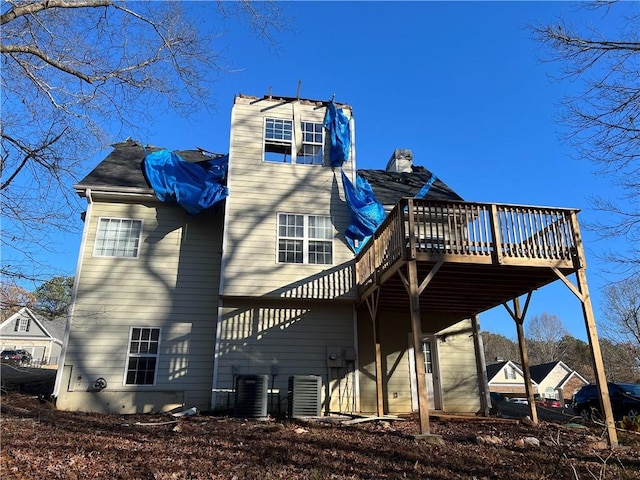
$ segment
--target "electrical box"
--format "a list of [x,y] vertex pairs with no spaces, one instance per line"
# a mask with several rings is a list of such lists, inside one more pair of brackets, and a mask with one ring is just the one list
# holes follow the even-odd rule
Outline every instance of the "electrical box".
[[326,350],[326,356],[327,366],[330,367],[336,368],[345,366],[345,363],[343,355],[342,348],[340,347],[334,347],[328,346]]
[[343,356],[345,361],[348,362],[355,362],[355,361],[357,357],[356,353],[356,349],[352,346],[348,346],[343,348]]

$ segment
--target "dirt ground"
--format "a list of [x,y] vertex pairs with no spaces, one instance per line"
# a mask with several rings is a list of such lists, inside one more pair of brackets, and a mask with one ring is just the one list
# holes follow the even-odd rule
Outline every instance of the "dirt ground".
[[[570,415],[555,412],[538,426],[528,426],[518,419],[432,416],[430,426],[435,437],[416,438],[419,428],[416,417],[347,424],[344,417],[313,420],[254,421],[201,414],[176,418],[168,414],[132,415],[81,414],[57,411],[51,403],[18,392],[2,395],[1,412],[1,478],[5,480],[26,479],[261,479],[514,479],[640,479],[640,435],[629,432],[619,432],[620,448],[609,450],[602,426],[574,424]],[[526,405],[525,409],[506,412],[511,416],[525,413]],[[539,417],[547,418],[541,408]]]

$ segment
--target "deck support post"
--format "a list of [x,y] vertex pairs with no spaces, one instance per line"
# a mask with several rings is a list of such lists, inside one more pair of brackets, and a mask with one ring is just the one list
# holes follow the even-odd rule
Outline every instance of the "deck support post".
[[613,449],[618,446],[617,433],[609,393],[595,321],[592,305],[587,283],[586,272],[586,262],[583,245],[576,213],[571,213],[571,223],[574,235],[576,251],[575,263],[577,268],[576,275],[577,289],[571,283],[559,270],[553,269],[556,274],[581,301],[586,330],[591,353],[602,410],[610,445]]
[[407,263],[408,275],[408,282],[410,301],[410,310],[412,333],[414,355],[416,371],[416,378],[418,393],[418,402],[420,422],[420,431],[422,435],[430,435],[428,396],[426,381],[426,374],[422,343],[423,338],[421,321],[417,269],[416,259],[412,259]]
[[513,299],[513,310],[509,308],[508,304],[503,304],[510,314],[515,322],[516,326],[518,341],[519,351],[521,359],[525,384],[525,390],[527,397],[531,419],[534,425],[538,424],[537,408],[535,402],[529,367],[528,351],[527,351],[523,325],[532,292],[528,292],[524,309],[521,310],[519,298]]
[[383,382],[382,371],[382,361],[379,323],[377,320],[377,310],[380,291],[378,286],[371,296],[366,299],[366,303],[369,310],[370,315],[372,319],[375,356],[376,384],[377,415],[381,417],[384,416]]
[[480,334],[480,329],[478,315],[474,315],[471,319],[472,325],[473,338],[476,361],[476,365],[480,392],[481,408],[484,416],[489,416],[491,404],[490,393],[488,385],[488,380],[482,338]]

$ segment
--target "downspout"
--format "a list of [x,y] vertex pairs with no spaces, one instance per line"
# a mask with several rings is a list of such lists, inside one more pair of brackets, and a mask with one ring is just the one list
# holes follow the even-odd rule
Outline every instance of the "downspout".
[[64,364],[66,357],[68,344],[76,301],[80,276],[87,240],[93,205],[91,189],[87,188],[85,191],[85,196],[87,200],[87,209],[85,214],[83,231],[74,280],[71,296],[71,304],[68,312],[61,352],[58,362],[58,367],[52,397],[57,398],[60,391],[64,373]]

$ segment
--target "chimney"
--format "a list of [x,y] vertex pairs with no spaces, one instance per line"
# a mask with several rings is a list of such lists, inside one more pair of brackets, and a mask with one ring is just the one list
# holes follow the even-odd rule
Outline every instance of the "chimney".
[[411,149],[406,149],[396,148],[386,166],[386,171],[390,172],[407,173],[412,173],[412,163],[413,155]]

